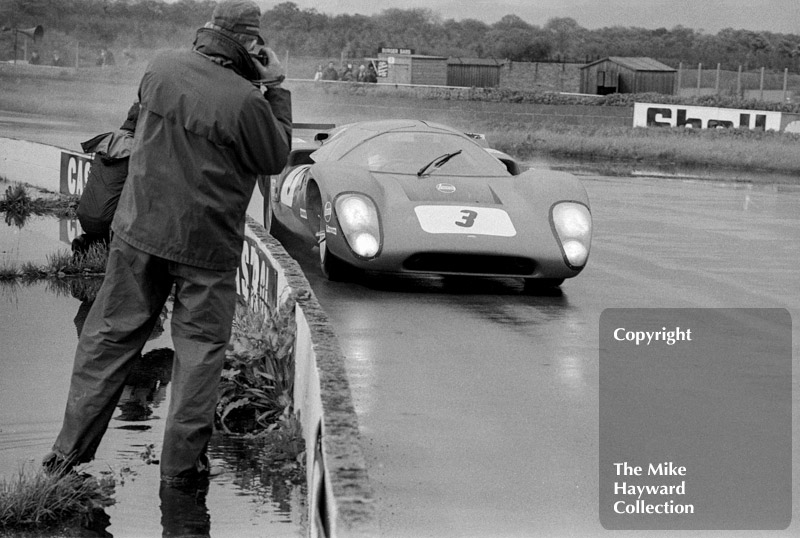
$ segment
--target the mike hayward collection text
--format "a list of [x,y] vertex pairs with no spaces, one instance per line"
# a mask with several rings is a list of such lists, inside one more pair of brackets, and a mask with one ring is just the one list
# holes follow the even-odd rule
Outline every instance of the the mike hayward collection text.
[[[641,497],[686,495],[686,481],[682,479],[679,483],[667,484],[637,484],[625,482],[614,482],[614,496],[635,497],[635,500],[618,500],[614,502],[613,511],[618,514],[695,514],[694,504],[680,504],[669,498],[662,502],[649,502]],[[614,463],[615,471],[617,476],[635,477],[649,476],[686,477],[687,472],[685,466],[678,466],[670,461],[656,464],[649,463],[646,471],[640,466],[635,466],[626,462]]]

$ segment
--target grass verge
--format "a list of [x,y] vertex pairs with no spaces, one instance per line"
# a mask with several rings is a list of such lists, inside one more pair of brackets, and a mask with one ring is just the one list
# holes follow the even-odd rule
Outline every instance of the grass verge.
[[87,277],[104,275],[108,252],[107,247],[103,245],[92,245],[85,253],[73,255],[71,251],[61,250],[53,254],[48,254],[46,263],[42,265],[37,265],[31,262],[26,262],[20,265],[13,262],[4,261],[0,266],[0,281],[7,281],[16,279],[31,280],[45,278]]
[[61,476],[48,474],[40,469],[33,471],[21,467],[14,480],[0,480],[0,533],[6,533],[10,531],[33,531],[70,524],[81,525],[88,525],[98,512],[115,503],[113,496],[115,481],[110,475],[99,478],[72,473]]
[[[5,213],[5,222],[9,225],[14,225],[21,228],[31,215],[50,215],[60,218],[72,218],[76,216],[76,211],[79,199],[74,196],[63,196],[51,192],[49,197],[40,195],[32,197],[28,187],[20,183],[14,183],[6,188],[4,195],[0,202],[0,211]],[[0,182],[6,182],[4,178],[0,177]]]
[[540,156],[601,160],[612,163],[620,162],[741,169],[752,171],[776,172],[800,178],[800,134],[738,130],[695,130],[683,128],[633,128],[589,126],[549,125],[531,131],[508,125],[492,125],[486,133],[493,146],[522,160]]

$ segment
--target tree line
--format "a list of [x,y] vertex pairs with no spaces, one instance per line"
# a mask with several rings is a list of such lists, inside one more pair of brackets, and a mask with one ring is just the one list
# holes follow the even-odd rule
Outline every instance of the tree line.
[[[551,18],[539,26],[511,13],[491,24],[474,19],[444,19],[432,9],[387,9],[376,15],[347,14],[329,15],[314,9],[301,9],[295,2],[282,2],[265,11],[262,18],[262,33],[277,51],[287,50],[296,56],[364,58],[374,56],[381,46],[411,48],[415,53],[451,57],[488,58],[528,61],[588,62],[609,56],[649,56],[675,68],[679,62],[734,69],[738,67],[800,70],[800,34],[786,34],[727,28],[713,34],[680,26],[652,29],[617,26],[586,30],[570,17]],[[183,47],[192,39],[195,30],[208,20],[216,2],[209,0],[182,0],[172,3],[155,0],[0,0],[0,27],[25,28],[42,24],[55,42],[78,39],[92,47],[144,48]],[[3,55],[8,51],[10,32],[2,32],[0,38]]]

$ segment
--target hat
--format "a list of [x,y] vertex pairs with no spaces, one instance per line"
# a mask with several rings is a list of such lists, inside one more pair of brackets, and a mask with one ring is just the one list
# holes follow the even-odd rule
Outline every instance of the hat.
[[224,0],[216,5],[212,15],[212,23],[232,33],[251,35],[259,39],[260,19],[261,15],[260,8],[253,1],[247,0]]
[[139,111],[140,106],[138,102],[134,102],[127,113],[127,117],[121,128],[122,129],[130,131],[135,131],[136,124],[138,119]]

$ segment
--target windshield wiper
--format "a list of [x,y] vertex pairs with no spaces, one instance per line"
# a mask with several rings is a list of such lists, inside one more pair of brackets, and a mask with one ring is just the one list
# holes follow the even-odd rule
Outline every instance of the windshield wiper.
[[462,153],[462,150],[458,150],[451,153],[447,153],[440,156],[434,159],[430,162],[419,169],[417,173],[418,177],[425,175],[429,168],[433,167],[432,171],[441,167],[451,159],[456,156]]

